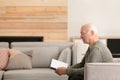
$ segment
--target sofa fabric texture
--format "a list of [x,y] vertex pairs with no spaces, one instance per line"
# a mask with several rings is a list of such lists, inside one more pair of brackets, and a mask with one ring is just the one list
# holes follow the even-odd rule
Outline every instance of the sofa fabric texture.
[[0,42],[0,48],[9,48],[9,43],[7,42]]
[[55,70],[52,70],[48,68],[32,68],[34,69],[26,70],[12,70],[14,71],[8,70],[10,71],[5,72],[4,77],[5,75],[4,80],[67,80],[68,77],[66,75],[62,76],[57,75],[54,71]]
[[71,51],[70,47],[64,49],[63,50],[60,54],[58,58],[59,61],[62,61],[68,63],[70,66],[71,64],[71,58],[70,58],[72,54],[71,55]]
[[2,80],[3,75],[4,71],[1,70],[0,73],[0,80]]
[[13,52],[15,51],[11,51],[11,53],[13,53],[12,57],[10,57],[8,65],[5,71],[0,71],[0,80],[68,80],[68,76],[67,75],[61,76],[57,75],[53,69],[50,69],[51,60],[54,58],[55,59],[57,59],[67,63],[71,65],[71,58],[73,53],[72,52],[73,43],[71,42],[51,42],[53,43],[47,42],[12,42],[11,45],[11,50],[16,50],[17,53],[17,49],[19,54],[15,53]]
[[44,68],[48,68],[50,65],[52,58],[57,59],[57,58],[59,54],[58,48],[59,49],[58,47],[39,47],[41,48],[36,48],[33,52],[32,61],[33,67],[39,68],[40,67]]
[[84,75],[85,79],[86,80],[120,80],[120,63],[87,63],[85,67],[85,77]]

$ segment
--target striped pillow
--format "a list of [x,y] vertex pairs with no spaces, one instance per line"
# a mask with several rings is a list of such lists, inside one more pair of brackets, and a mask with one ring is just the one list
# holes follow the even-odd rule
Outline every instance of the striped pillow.
[[8,63],[9,57],[9,49],[5,48],[1,48],[3,49],[0,49],[0,70],[4,70],[6,67]]

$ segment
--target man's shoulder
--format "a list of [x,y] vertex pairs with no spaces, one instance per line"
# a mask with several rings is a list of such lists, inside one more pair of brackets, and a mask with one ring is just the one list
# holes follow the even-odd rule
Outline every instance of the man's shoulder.
[[99,50],[101,52],[108,51],[106,52],[110,52],[108,48],[105,44],[100,41],[98,41],[93,45],[95,46],[92,46],[91,50],[96,50],[94,51]]
[[100,41],[97,41],[93,47],[101,48],[102,47],[107,47],[105,44]]

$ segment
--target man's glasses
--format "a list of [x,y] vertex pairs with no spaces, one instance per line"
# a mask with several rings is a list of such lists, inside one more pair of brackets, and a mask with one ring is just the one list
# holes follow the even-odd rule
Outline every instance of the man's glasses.
[[89,31],[89,30],[86,32],[81,32],[81,36],[82,36],[86,35]]

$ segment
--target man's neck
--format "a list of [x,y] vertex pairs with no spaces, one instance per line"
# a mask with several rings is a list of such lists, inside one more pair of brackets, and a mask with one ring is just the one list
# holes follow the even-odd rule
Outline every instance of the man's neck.
[[90,46],[94,45],[94,43],[96,43],[99,39],[100,38],[96,37],[92,40],[91,41],[89,45]]

